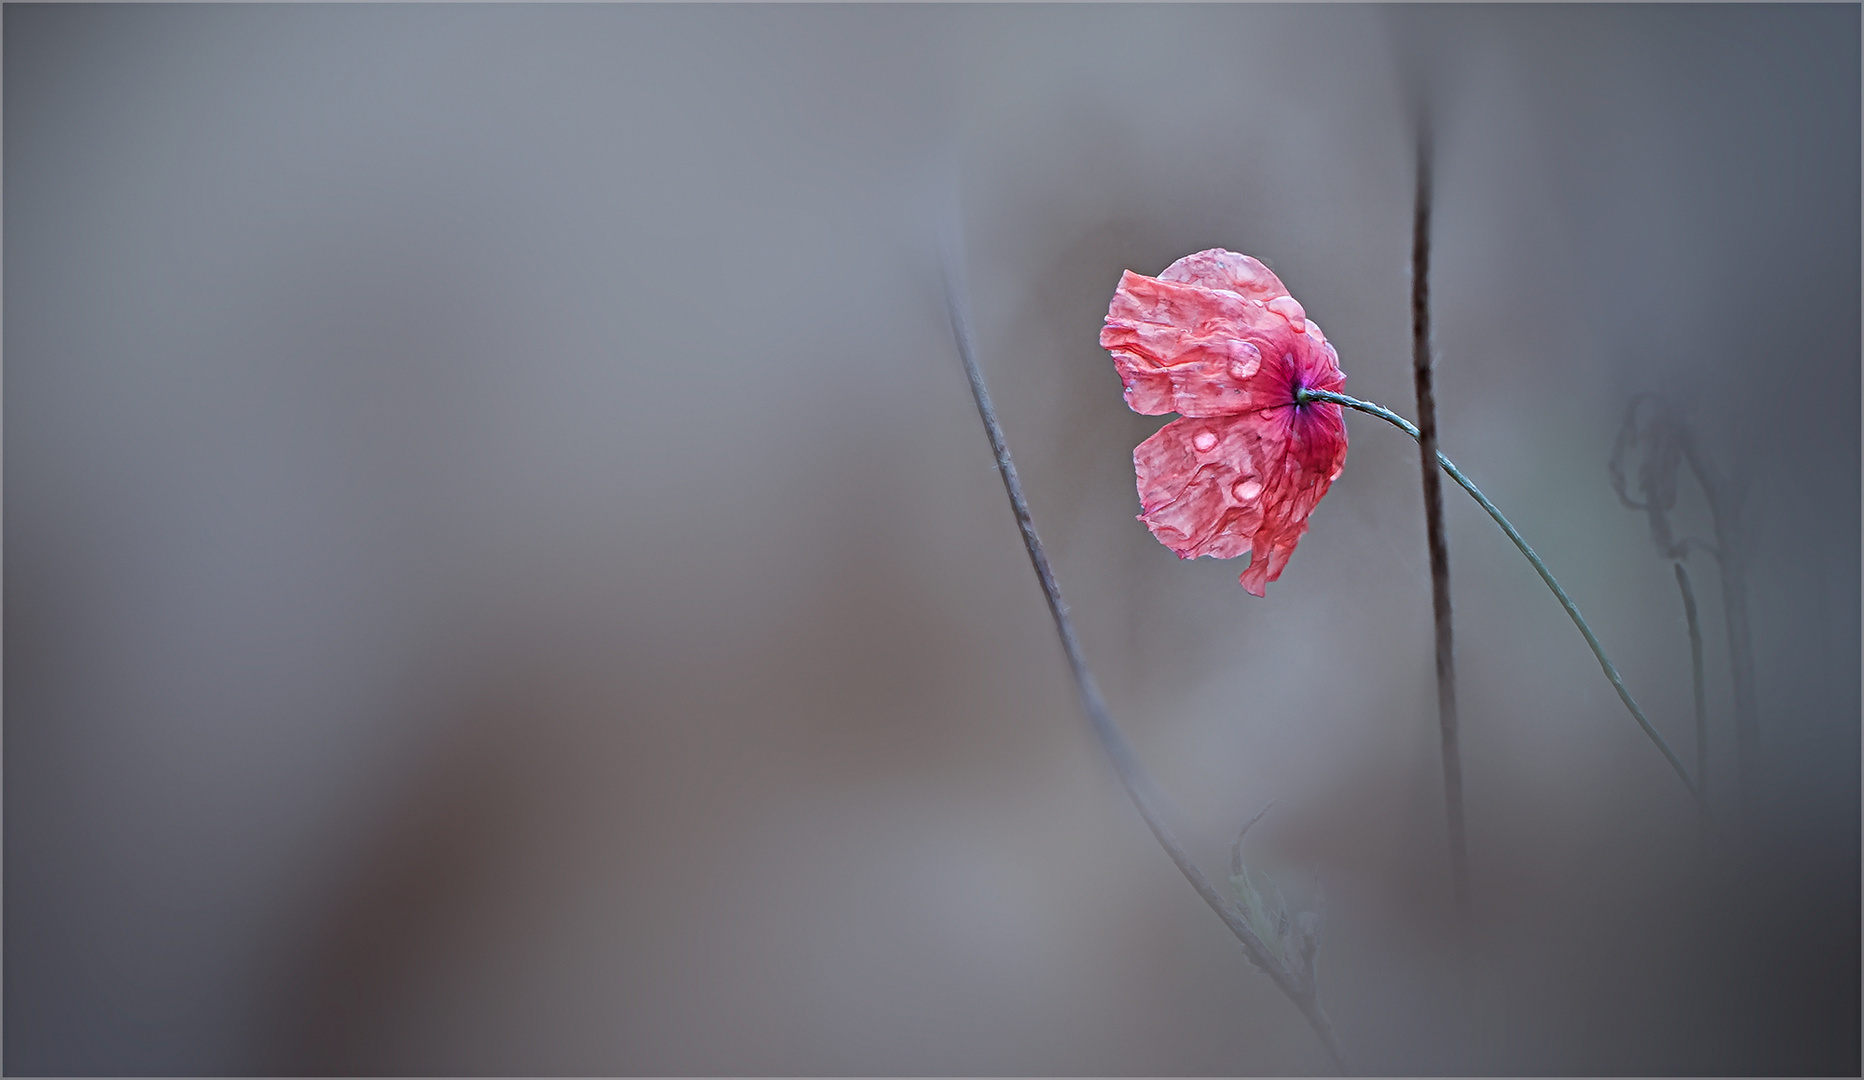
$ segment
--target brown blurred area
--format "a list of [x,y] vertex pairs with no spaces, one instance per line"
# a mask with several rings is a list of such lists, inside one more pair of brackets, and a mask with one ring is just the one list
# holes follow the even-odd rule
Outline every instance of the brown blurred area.
[[[1323,993],[1344,1042],[1367,1073],[1856,1073],[1859,1066],[1859,21],[1856,7],[704,6],[11,6],[5,10],[5,1071],[44,1074],[1301,1074],[1329,1069],[1311,1034],[1159,852],[1091,743],[956,360],[933,252],[947,213],[960,223],[979,352],[1091,662],[1196,855],[1217,872],[1242,821],[1277,800],[1249,840],[1255,866],[1324,895]],[[1604,469],[1627,400],[1657,390],[1679,402],[1716,460],[1745,480],[1764,767],[1744,847],[1719,853],[1550,596],[1474,505],[1449,505],[1477,926],[1463,945],[1450,925],[1418,462],[1402,436],[1356,416],[1346,470],[1266,600],[1242,594],[1230,563],[1180,563],[1136,522],[1130,450],[1161,421],[1128,413],[1096,333],[1117,276],[1220,245],[1267,260],[1338,347],[1352,392],[1409,413],[1410,145],[1404,93],[1432,86],[1438,143],[1434,292],[1441,441],[1559,572],[1665,735],[1691,756],[1689,652],[1673,575]],[[1720,601],[1703,563],[1714,801],[1733,814],[1733,736]],[[1685,491],[1678,527],[1707,531],[1700,495]]]

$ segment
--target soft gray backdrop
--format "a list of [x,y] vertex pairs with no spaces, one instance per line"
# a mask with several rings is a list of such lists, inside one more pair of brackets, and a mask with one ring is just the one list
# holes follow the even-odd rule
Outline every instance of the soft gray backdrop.
[[[8,1072],[1237,1073],[1325,1070],[1313,1037],[1156,850],[1089,741],[952,351],[930,240],[947,212],[961,220],[980,352],[1092,661],[1199,857],[1219,868],[1237,825],[1273,797],[1250,857],[1293,886],[1317,873],[1325,894],[1324,991],[1345,1042],[1369,1072],[1856,1072],[1858,1062],[1859,490],[1859,19],[1856,7],[10,7],[5,10],[5,1066]],[[1765,776],[1744,857],[1706,853],[1684,796],[1533,575],[1467,499],[1449,504],[1478,926],[1461,965],[1449,924],[1417,456],[1396,432],[1355,416],[1348,467],[1266,601],[1243,595],[1231,564],[1178,562],[1134,521],[1130,448],[1161,422],[1128,414],[1096,332],[1117,276],[1219,244],[1268,260],[1338,346],[1352,391],[1411,413],[1407,308],[1411,155],[1402,88],[1434,87],[1440,143],[1435,288],[1443,446],[1508,510],[1569,586],[1659,723],[1690,756],[1688,653],[1672,574],[1603,468],[1626,401],[1656,389],[1685,404],[1714,456],[1747,477]],[[1696,557],[1709,643],[1714,798],[1732,812],[1731,709],[1714,574]],[[1693,488],[1681,517],[1708,529]]]

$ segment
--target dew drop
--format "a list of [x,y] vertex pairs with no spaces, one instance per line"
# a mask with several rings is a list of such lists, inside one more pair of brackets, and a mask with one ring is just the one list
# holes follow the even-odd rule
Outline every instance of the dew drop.
[[1233,376],[1240,379],[1253,375],[1259,368],[1261,360],[1260,352],[1254,345],[1247,342],[1238,342],[1233,349],[1233,358],[1230,365],[1230,371]]
[[1194,448],[1201,453],[1210,451],[1217,443],[1217,437],[1208,430],[1195,435],[1192,441]]
[[1247,502],[1259,496],[1262,490],[1262,484],[1253,479],[1245,479],[1234,485],[1233,492],[1238,500]]

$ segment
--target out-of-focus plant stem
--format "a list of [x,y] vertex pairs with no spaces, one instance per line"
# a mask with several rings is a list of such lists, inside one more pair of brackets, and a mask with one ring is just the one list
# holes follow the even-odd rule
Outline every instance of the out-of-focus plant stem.
[[1442,770],[1454,899],[1463,928],[1469,927],[1472,904],[1466,840],[1465,815],[1460,750],[1449,564],[1440,475],[1433,460],[1438,450],[1430,336],[1429,271],[1432,202],[1432,138],[1427,105],[1420,107],[1417,128],[1411,306],[1414,379],[1418,412],[1417,435],[1421,452],[1422,485],[1432,586]]
[[[1575,604],[1544,563],[1505,516],[1440,450],[1435,456],[1440,467],[1481,505],[1533,567],[1558,600],[1586,641],[1609,681],[1634,719],[1662,754],[1698,805],[1702,818],[1714,835],[1723,838],[1719,829],[1714,825],[1702,793],[1679,758],[1648,719],[1625,685],[1618,671]],[[1420,432],[1411,422],[1381,406],[1342,394],[1318,389],[1302,388],[1296,392],[1296,404],[1325,401],[1381,418],[1416,439]]]
[[1251,927],[1245,914],[1229,901],[1200,869],[1164,823],[1149,781],[1129,743],[1115,724],[1091,674],[1037,531],[974,351],[959,278],[955,239],[948,237],[943,253],[946,298],[957,347],[1028,555],[1053,618],[1083,708],[1098,741],[1147,826],[1184,877],[1241,943],[1251,959],[1302,1012],[1341,1073],[1351,1073],[1347,1061],[1321,1004],[1313,972],[1302,973],[1289,969]]
[[[1760,780],[1759,723],[1746,599],[1743,506],[1746,487],[1718,470],[1701,452],[1692,428],[1663,393],[1642,393],[1630,400],[1608,466],[1614,488],[1624,506],[1647,513],[1653,540],[1661,554],[1679,565],[1691,549],[1707,550],[1715,557],[1719,569],[1735,706],[1736,798],[1741,822],[1750,821]],[[1713,544],[1676,536],[1668,516],[1677,499],[1677,474],[1687,464],[1707,500],[1716,538]],[[1627,468],[1630,454],[1641,446],[1645,456],[1633,479]]]
[[1709,504],[1716,542],[1714,553],[1719,569],[1730,664],[1730,674],[1735,696],[1735,732],[1740,820],[1744,826],[1751,821],[1760,782],[1759,722],[1753,658],[1748,622],[1745,580],[1745,544],[1740,533],[1742,490],[1704,459],[1692,438],[1684,439],[1683,457],[1695,474]]
[[1694,708],[1696,762],[1695,777],[1700,794],[1700,802],[1704,804],[1703,823],[1705,830],[1711,826],[1706,814],[1707,791],[1708,739],[1703,648],[1696,602],[1690,578],[1683,561],[1679,558],[1673,565],[1683,602],[1691,653]]

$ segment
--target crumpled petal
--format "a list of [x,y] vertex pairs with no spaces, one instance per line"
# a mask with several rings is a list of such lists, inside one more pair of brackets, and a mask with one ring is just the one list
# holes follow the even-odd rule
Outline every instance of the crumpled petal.
[[1184,559],[1205,555],[1226,559],[1247,553],[1263,521],[1262,495],[1271,456],[1258,427],[1239,417],[1178,418],[1136,447],[1134,455],[1142,513],[1140,517],[1156,537]]
[[1285,402],[1280,384],[1256,378],[1262,355],[1302,351],[1326,344],[1324,335],[1268,269],[1253,258],[1213,248],[1176,261],[1157,279],[1125,271],[1111,303],[1099,343],[1112,352],[1131,409],[1147,415],[1175,412],[1188,416],[1225,415]]
[[[1279,456],[1265,471],[1268,481],[1261,497],[1263,508],[1263,523],[1253,537],[1251,564],[1239,576],[1245,590],[1257,596],[1264,596],[1266,583],[1278,579],[1307,528],[1307,518],[1342,470],[1346,452],[1343,418],[1338,405],[1312,404],[1299,407],[1304,416],[1290,416],[1286,437],[1279,441]],[[1317,414],[1326,409],[1334,413],[1329,420]],[[1295,409],[1276,410],[1293,414]]]
[[1267,403],[1256,400],[1251,387],[1271,331],[1290,335],[1285,319],[1235,293],[1145,277],[1127,271],[1120,280],[1099,343],[1111,351],[1125,387],[1128,405],[1137,412],[1154,415],[1173,411],[1189,416],[1228,415]]
[[1289,296],[1289,292],[1277,276],[1264,264],[1252,257],[1214,247],[1180,258],[1158,275],[1158,280],[1190,283],[1213,289],[1226,289],[1263,304],[1280,297]]
[[1304,309],[1290,294],[1278,277],[1263,264],[1252,257],[1220,249],[1209,249],[1179,259],[1160,274],[1158,280],[1188,283],[1206,288],[1233,291],[1283,316],[1296,332],[1307,332],[1323,343],[1325,339],[1316,325],[1306,318]]
[[[1346,443],[1338,405],[1304,405],[1298,418],[1294,407],[1232,417],[1182,418],[1171,422],[1141,444],[1133,452],[1142,512],[1139,517],[1158,539],[1182,558],[1252,556],[1239,579],[1247,592],[1263,597],[1267,581],[1277,580],[1308,526],[1306,519],[1337,477],[1345,459]],[[1319,414],[1322,409],[1333,410],[1331,418]]]
[[1177,411],[1183,415],[1140,444],[1134,455],[1143,521],[1158,539],[1183,558],[1252,556],[1240,579],[1245,589],[1259,597],[1280,574],[1307,527],[1306,519],[1342,468],[1347,448],[1340,407],[1322,403],[1294,404],[1298,386],[1339,391],[1345,380],[1332,347],[1271,271],[1249,256],[1213,249],[1180,259],[1157,279],[1125,272],[1111,304],[1100,342],[1112,352],[1131,408],[1149,414]]

